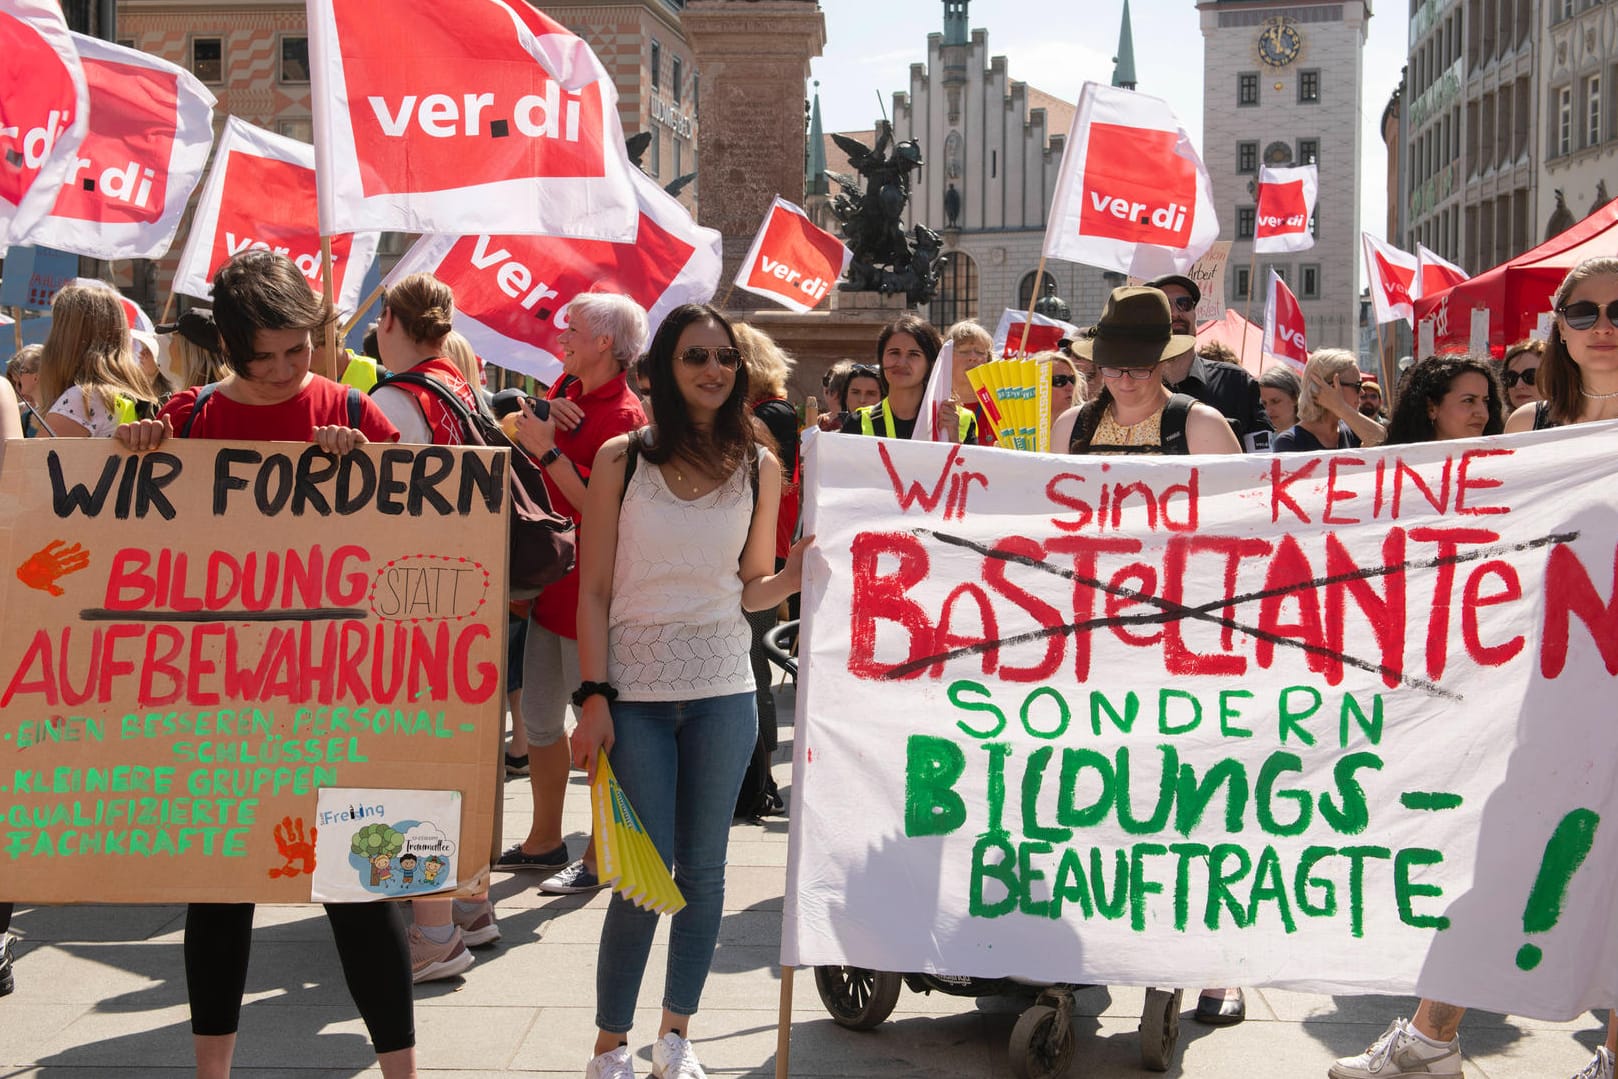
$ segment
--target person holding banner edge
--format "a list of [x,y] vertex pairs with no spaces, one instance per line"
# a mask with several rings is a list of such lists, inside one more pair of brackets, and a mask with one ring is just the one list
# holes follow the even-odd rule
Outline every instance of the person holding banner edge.
[[[654,411],[650,428],[606,442],[594,460],[581,543],[579,649],[583,680],[573,698],[582,711],[571,745],[573,762],[593,774],[603,752],[688,902],[672,919],[661,1027],[653,1051],[652,1075],[661,1079],[701,1079],[705,1075],[691,1048],[689,1021],[697,1010],[713,956],[723,910],[725,862],[732,812],[757,734],[747,610],[770,610],[798,590],[803,554],[813,537],[794,542],[783,569],[773,573],[781,472],[775,456],[759,445],[747,416],[748,378],[728,321],[711,306],[683,305],[666,316],[647,353]],[[620,895],[613,897],[603,928],[597,970],[597,1036],[587,1079],[633,1079],[628,1036],[658,917]],[[666,552],[669,535],[702,536],[675,557]],[[693,664],[693,640],[704,640],[709,658]]]
[[[280,441],[314,441],[329,453],[343,454],[366,442],[396,442],[398,432],[368,397],[311,373],[312,332],[319,332],[333,315],[288,257],[257,248],[235,256],[216,273],[213,285],[214,317],[232,374],[223,382],[181,391],[156,418],[119,426],[115,436],[130,451],[155,450],[168,436]],[[397,903],[325,903],[347,984],[369,1032],[386,1079],[413,1079],[416,1071],[410,956],[403,919]],[[186,978],[198,1079],[229,1079],[248,967],[254,910],[253,903],[189,903],[184,936]]]
[[[908,439],[913,434],[932,371],[944,343],[937,329],[920,316],[907,313],[884,327],[876,342],[876,359],[881,366],[887,394],[877,405],[852,411],[842,428],[842,433]],[[970,412],[960,408],[957,400],[950,398],[939,408],[938,423],[952,442],[963,443],[976,441],[976,429]]]

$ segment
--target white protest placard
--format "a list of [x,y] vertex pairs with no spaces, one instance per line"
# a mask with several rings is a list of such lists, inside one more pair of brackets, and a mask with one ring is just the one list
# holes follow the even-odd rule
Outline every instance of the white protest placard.
[[1470,313],[1470,322],[1469,349],[1472,354],[1479,356],[1488,356],[1490,348],[1490,310],[1484,307],[1476,307]]
[[462,796],[457,790],[352,788],[329,787],[318,790],[315,819],[318,835],[315,842],[316,860],[311,882],[311,899],[317,902],[360,902],[426,895],[455,889]]
[[1423,320],[1418,327],[1418,357],[1427,357],[1435,354],[1436,350],[1435,340],[1436,336],[1436,327],[1433,320]]
[[1515,1014],[1557,1019],[1618,1002],[1610,880],[1618,868],[1618,729],[1603,707],[1618,682],[1618,600],[1612,583],[1618,524],[1610,499],[1618,426],[1604,425],[1327,455],[1082,458],[812,433],[806,438],[806,531],[818,536],[805,568],[803,645],[782,963],[1088,983],[1277,986],[1326,993],[1408,993]]

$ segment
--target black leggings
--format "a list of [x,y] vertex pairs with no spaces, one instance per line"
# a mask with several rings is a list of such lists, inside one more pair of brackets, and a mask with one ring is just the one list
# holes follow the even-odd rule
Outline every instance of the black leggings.
[[[402,912],[394,902],[325,904],[346,981],[378,1054],[414,1047],[412,970]],[[190,904],[187,909],[184,942],[184,955],[193,1034],[207,1036],[228,1035],[237,1032],[242,998],[245,990],[254,908],[254,904]]]
[[0,903],[0,934],[7,932],[11,921],[14,905],[9,902]]

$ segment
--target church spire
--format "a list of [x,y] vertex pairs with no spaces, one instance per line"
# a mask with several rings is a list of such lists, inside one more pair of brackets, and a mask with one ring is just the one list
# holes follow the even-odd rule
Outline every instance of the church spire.
[[968,0],[944,0],[944,45],[969,45],[969,29]]
[[1132,90],[1136,89],[1136,79],[1129,5],[1129,0],[1124,0],[1119,40],[1112,82],[1114,87]]
[[818,90],[819,82],[815,79],[808,138],[808,149],[806,160],[805,193],[811,195],[828,193],[829,186],[825,172],[827,165],[824,136]]

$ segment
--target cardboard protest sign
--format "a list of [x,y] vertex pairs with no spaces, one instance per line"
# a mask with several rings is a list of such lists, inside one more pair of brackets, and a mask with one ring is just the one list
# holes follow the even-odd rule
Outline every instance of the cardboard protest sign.
[[629,243],[636,237],[637,207],[613,81],[584,41],[522,0],[462,0],[454,5],[421,0],[309,0],[309,29],[321,229],[325,235],[381,230],[446,234],[516,231]]
[[1028,324],[1027,311],[1004,309],[993,335],[993,351],[1004,359],[1015,359],[1057,349],[1061,340],[1078,338],[1080,332],[1075,325],[1034,312],[1032,324]]
[[[1200,298],[1194,317],[1196,325],[1200,327],[1206,322],[1222,320],[1225,316],[1225,276],[1233,241],[1216,240],[1185,274],[1199,286]],[[1127,285],[1143,285],[1147,278],[1131,274],[1126,280]]]
[[[190,296],[208,298],[214,273],[234,255],[252,248],[272,249],[290,258],[304,274],[315,292],[323,292],[323,265],[318,218],[314,147],[253,126],[232,115],[226,122],[174,276],[173,290]],[[351,312],[364,294],[364,281],[377,255],[377,232],[331,236],[336,308]]]
[[688,211],[649,178],[636,171],[635,185],[642,209],[638,235],[634,244],[528,235],[425,236],[412,247],[385,280],[390,285],[415,272],[434,272],[456,295],[456,327],[488,362],[549,381],[561,374],[558,336],[567,326],[566,306],[576,295],[591,291],[623,292],[647,309],[653,331],[669,311],[682,303],[704,303],[712,299],[721,273],[721,237],[717,231],[697,226]]
[[213,94],[188,71],[150,54],[74,33],[90,97],[89,129],[79,149],[77,163],[60,189],[53,209],[21,233],[24,240],[102,259],[159,258],[168,251],[191,194],[202,176],[212,142]]
[[1290,168],[1261,168],[1258,188],[1252,251],[1256,254],[1295,252],[1313,248],[1315,239],[1309,223],[1315,212],[1318,189],[1317,166],[1311,164]]
[[1270,269],[1264,317],[1263,348],[1301,372],[1308,361],[1305,316],[1296,298],[1279,274]]
[[[377,898],[420,891],[427,857],[444,859],[434,872],[464,888],[487,876],[504,695],[507,455],[482,448],[367,445],[337,460],[313,445],[172,440],[142,456],[127,455],[110,439],[40,439],[10,445],[0,471],[0,556],[4,557],[0,690],[0,900],[43,902],[309,901],[312,897]],[[328,845],[346,834],[354,859],[327,856]],[[371,880],[384,854],[395,877]],[[405,881],[409,854],[422,876]]]
[[1218,237],[1219,228],[1209,175],[1187,131],[1166,102],[1146,94],[1088,82],[1083,88],[1063,157],[1046,232],[1045,255],[1148,278],[1167,273],[1185,273]]
[[852,260],[852,252],[834,235],[816,226],[801,208],[776,196],[734,278],[735,286],[750,293],[773,300],[801,314],[813,310],[835,285]]
[[805,566],[803,645],[782,962],[1106,984],[1269,985],[1329,993],[1412,993],[1513,1014],[1555,1018],[1618,1002],[1610,880],[1618,868],[1617,730],[1606,706],[1618,681],[1617,515],[1610,500],[1618,428],[1608,423],[1514,436],[1315,455],[1202,457],[1066,457],[809,433],[804,531],[818,536]]
[[78,149],[88,129],[89,93],[79,58],[59,4],[51,0],[0,0],[0,252],[17,243],[30,226],[50,209],[62,184],[76,167]]

